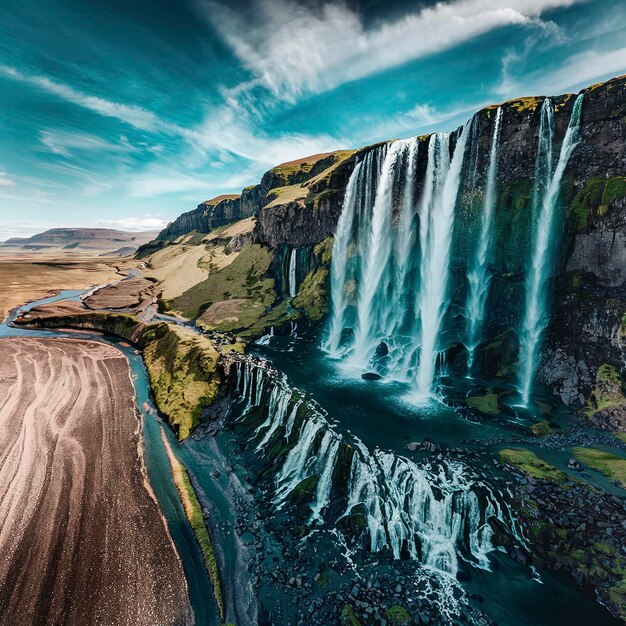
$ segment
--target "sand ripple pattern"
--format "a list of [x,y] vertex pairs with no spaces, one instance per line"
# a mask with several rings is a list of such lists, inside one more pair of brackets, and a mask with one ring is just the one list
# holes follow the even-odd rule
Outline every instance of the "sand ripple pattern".
[[140,453],[139,426],[127,360],[119,350],[103,343],[70,339],[0,338],[0,624],[133,625],[168,625],[194,623],[182,567],[156,501],[149,490]]

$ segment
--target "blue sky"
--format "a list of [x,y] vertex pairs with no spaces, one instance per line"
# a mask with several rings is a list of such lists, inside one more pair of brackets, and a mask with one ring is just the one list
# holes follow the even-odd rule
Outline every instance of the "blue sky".
[[157,228],[207,198],[254,183],[271,165],[313,153],[458,126],[483,105],[518,96],[564,93],[626,72],[626,4],[621,0],[464,0],[433,2],[384,1],[336,2],[281,0],[89,0],[3,0],[0,6],[0,240],[57,226],[102,226],[134,229]]

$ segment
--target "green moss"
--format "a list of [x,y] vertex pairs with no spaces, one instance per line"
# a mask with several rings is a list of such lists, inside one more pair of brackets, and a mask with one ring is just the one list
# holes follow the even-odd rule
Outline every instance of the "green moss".
[[314,321],[320,321],[328,311],[326,292],[326,284],[329,271],[327,267],[320,267],[308,274],[299,289],[297,295],[292,302],[293,306],[304,311],[307,316]]
[[622,390],[622,381],[620,376],[615,367],[609,364],[604,364],[600,366],[596,375],[596,383],[592,392],[583,410],[588,417],[592,417],[595,413],[620,406],[626,403],[626,398]]
[[615,177],[607,179],[602,177],[593,177],[586,180],[581,188],[576,194],[570,206],[570,214],[575,223],[577,232],[584,232],[588,227],[590,216],[595,215],[602,217],[607,213],[609,205],[615,200],[626,197],[626,177]]
[[359,621],[351,604],[346,604],[343,608],[341,612],[341,624],[344,626],[361,626],[361,622]]
[[291,304],[287,299],[276,306],[270,309],[256,322],[244,330],[240,331],[240,337],[247,338],[257,337],[264,334],[269,328],[279,326],[286,322],[293,321],[299,319],[300,315],[296,310],[292,308]]
[[214,595],[220,614],[220,616],[223,620],[225,611],[223,598],[220,585],[218,564],[215,555],[211,540],[206,527],[202,513],[201,507],[188,475],[186,468],[181,466],[182,481],[188,498],[191,504],[191,510],[188,514],[189,521],[201,550],[206,568],[212,583]]
[[610,478],[619,481],[626,488],[626,459],[604,451],[597,449],[578,447],[573,449],[575,457],[582,463],[600,472]]
[[626,615],[626,577],[615,585],[609,588],[608,593],[609,598],[611,602],[615,605],[619,612],[622,616]]
[[509,106],[517,111],[522,112],[526,111],[529,112],[535,112],[542,102],[541,98],[535,97],[524,97],[513,100],[507,103]]
[[566,474],[555,467],[543,461],[532,452],[525,449],[513,448],[515,449],[504,449],[500,451],[499,456],[500,460],[519,469],[532,477],[542,480],[550,480],[560,485],[569,479]]
[[218,352],[207,337],[199,335],[190,329],[171,324],[160,324],[157,328],[153,328],[143,334],[142,341],[144,348],[143,355],[152,389],[158,409],[177,430],[179,439],[185,439],[199,422],[203,409],[211,405],[217,396],[220,380],[218,369]]
[[385,612],[385,616],[393,626],[402,626],[408,624],[411,620],[410,616],[408,612],[403,606],[399,605],[393,605]]
[[294,499],[298,505],[300,504],[311,501],[314,497],[318,481],[318,475],[313,475],[304,479],[294,487],[289,496]]
[[467,400],[468,406],[486,414],[492,415],[496,415],[500,412],[497,393],[488,393],[483,396],[470,396]]
[[547,420],[543,420],[531,425],[530,429],[534,436],[541,437],[546,436],[552,434],[554,431]]

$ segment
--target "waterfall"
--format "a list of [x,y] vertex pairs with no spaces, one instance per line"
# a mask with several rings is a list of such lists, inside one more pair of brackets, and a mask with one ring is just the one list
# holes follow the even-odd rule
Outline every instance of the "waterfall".
[[348,259],[348,248],[351,238],[356,208],[360,193],[363,179],[362,169],[368,172],[370,168],[372,157],[371,151],[366,157],[365,161],[357,164],[349,180],[346,190],[343,209],[340,215],[333,242],[331,270],[331,306],[330,327],[323,348],[334,356],[338,356],[341,340],[341,335],[344,325],[344,315],[348,304],[345,291],[346,275]]
[[556,244],[559,238],[555,230],[555,215],[558,209],[560,186],[564,172],[571,154],[579,142],[579,128],[582,108],[583,94],[579,94],[574,104],[555,170],[552,174],[552,158],[554,131],[554,113],[552,101],[548,98],[544,100],[541,110],[539,137],[532,202],[533,216],[535,222],[533,231],[534,235],[533,248],[525,284],[526,290],[525,310],[520,333],[520,358],[521,372],[519,388],[523,404],[528,406],[541,338],[548,323],[548,282],[552,274]]
[[297,292],[297,280],[296,276],[297,260],[297,249],[293,248],[290,254],[289,263],[288,286],[289,292],[289,296],[292,298],[296,296]]
[[421,331],[420,336],[421,341],[419,363],[415,387],[419,396],[426,397],[431,396],[436,370],[436,362],[442,325],[447,306],[447,290],[455,206],[460,184],[463,161],[468,134],[472,125],[472,121],[462,129],[451,163],[449,161],[449,135],[436,134],[431,140],[427,177],[428,191],[423,192],[424,199],[420,208],[420,241],[422,253],[421,261],[419,303],[418,311]]
[[389,257],[392,251],[392,230],[390,226],[393,215],[393,195],[395,178],[405,142],[396,141],[391,144],[384,159],[371,214],[369,233],[362,240],[363,246],[360,251],[361,269],[358,286],[357,319],[350,361],[354,365],[366,367],[382,336],[382,320],[385,303],[382,298],[385,290],[380,288],[384,285],[384,276],[388,270]]
[[[285,377],[272,372],[258,363],[243,361],[237,363],[236,405],[243,406],[250,420],[249,398],[263,398],[257,407],[260,412],[267,405],[265,419],[252,431],[252,439],[262,437],[254,447],[255,455],[264,456],[269,442],[278,440],[289,450],[276,463],[270,459],[274,487],[273,502],[278,511],[286,506],[289,496],[310,479],[313,492],[308,524],[334,525],[337,519],[329,514],[330,502],[341,516],[362,515],[372,554],[386,550],[396,559],[409,557],[450,575],[456,575],[461,559],[481,569],[490,569],[488,555],[494,548],[489,520],[496,518],[516,539],[515,526],[506,502],[501,502],[490,487],[477,479],[470,468],[459,462],[444,460],[435,465],[417,463],[392,452],[378,449],[371,451],[356,437],[339,434],[317,406],[288,385]],[[338,495],[333,478],[342,447],[353,452],[347,486],[340,486],[342,495]]]
[[466,345],[468,352],[468,373],[471,377],[476,348],[481,339],[480,335],[482,328],[485,312],[485,305],[488,293],[491,276],[488,270],[488,266],[490,259],[489,255],[492,233],[493,216],[495,208],[498,148],[502,113],[502,108],[498,106],[494,122],[484,198],[480,233],[478,245],[472,267],[468,274],[468,293],[466,306],[467,318],[467,336]]
[[[336,228],[331,269],[331,314],[327,333],[322,347],[334,357],[341,357],[352,367],[359,370],[373,368],[381,373],[413,384],[420,396],[430,396],[434,386],[444,318],[447,310],[447,292],[455,207],[460,185],[466,142],[473,125],[471,121],[463,127],[451,160],[450,133],[437,133],[427,139],[417,138],[396,141],[370,150],[356,166],[348,182],[343,209]],[[416,199],[417,172],[421,144],[428,144],[427,164],[420,197]],[[343,335],[346,328],[352,331],[351,339]]]

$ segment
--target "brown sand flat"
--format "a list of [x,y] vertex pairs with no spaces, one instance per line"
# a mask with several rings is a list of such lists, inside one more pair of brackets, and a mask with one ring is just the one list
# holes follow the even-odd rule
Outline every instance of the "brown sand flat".
[[138,307],[143,304],[147,305],[152,302],[154,296],[152,293],[154,286],[153,282],[141,277],[133,277],[107,285],[96,290],[90,295],[84,299],[84,304],[91,309],[133,309]]
[[138,266],[138,261],[131,259],[109,259],[93,257],[30,255],[21,254],[12,256],[0,255],[0,321],[4,320],[11,309],[28,302],[46,297],[63,289],[86,289],[94,285],[107,283],[120,278],[117,267],[123,271]]
[[182,567],[157,504],[149,491],[139,450],[139,421],[136,415],[128,362],[120,351],[103,343],[71,339],[0,338],[0,623],[13,625],[40,624],[147,626],[193,624],[193,618]]

